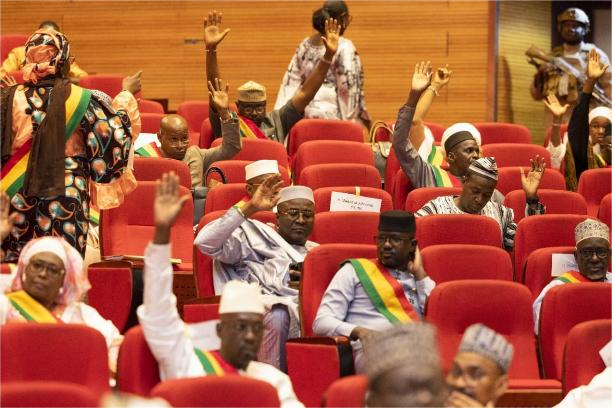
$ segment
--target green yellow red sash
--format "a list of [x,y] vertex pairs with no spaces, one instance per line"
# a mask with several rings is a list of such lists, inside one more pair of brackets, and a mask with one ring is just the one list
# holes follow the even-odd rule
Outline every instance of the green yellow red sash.
[[99,209],[95,207],[92,203],[90,203],[89,214],[89,222],[93,224],[98,225],[100,221],[100,214]]
[[193,348],[206,374],[209,375],[222,376],[230,374],[237,374],[237,369],[232,366],[223,360],[220,355],[216,352],[211,352],[203,350],[197,348]]
[[249,196],[245,196],[238,202],[232,206],[233,208],[240,209],[250,200],[250,198]]
[[556,279],[565,283],[577,283],[588,282],[589,280],[580,273],[581,272],[575,271],[569,271],[557,277]]
[[444,161],[444,157],[440,149],[433,145],[432,144],[432,149],[428,157],[428,161],[432,166],[434,173],[435,182],[437,187],[462,187],[461,180],[447,171],[442,168],[442,165]]
[[26,320],[41,323],[60,323],[61,321],[57,318],[43,306],[24,291],[22,290],[6,294],[7,297],[12,304]]
[[[3,167],[0,173],[1,185],[1,190],[6,193],[9,197],[13,197],[23,186],[32,144],[32,138],[22,145],[11,157]],[[66,119],[65,141],[67,141],[77,128],[87,109],[91,97],[91,93],[88,89],[81,88],[75,85],[71,85],[71,92],[65,103]]]
[[406,297],[401,285],[391,274],[385,267],[375,260],[371,260],[363,258],[348,260],[354,268],[359,279],[365,291],[375,308],[392,323],[406,323],[420,320],[418,315]]
[[253,121],[243,116],[238,115],[239,125],[239,130],[241,137],[250,138],[267,139],[266,135],[261,131]]
[[135,154],[142,157],[155,157],[159,158],[163,157],[161,151],[155,142],[151,142],[151,143],[144,145],[139,148],[135,150]]

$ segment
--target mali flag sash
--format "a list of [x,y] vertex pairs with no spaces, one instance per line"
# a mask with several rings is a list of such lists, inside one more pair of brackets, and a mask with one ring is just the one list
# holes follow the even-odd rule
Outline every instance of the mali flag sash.
[[155,142],[150,143],[142,146],[135,150],[135,154],[141,157],[152,157],[159,158],[163,157],[161,151]]
[[266,135],[261,131],[253,121],[243,116],[238,115],[239,125],[239,130],[241,137],[250,138],[267,139]]
[[60,323],[61,321],[57,318],[43,306],[24,291],[20,289],[20,291],[13,292],[6,295],[11,303],[26,320],[41,323]]
[[436,187],[462,187],[462,183],[460,179],[450,173],[442,168],[442,164],[444,163],[444,157],[440,149],[436,146],[432,144],[432,149],[428,157],[428,161],[432,166],[434,172],[434,176],[436,184]]
[[577,283],[588,282],[589,280],[580,273],[580,272],[572,270],[565,273],[557,277],[556,279],[565,283]]
[[[32,146],[32,137],[27,142],[22,145],[11,157],[2,168],[0,173],[1,185],[1,190],[6,193],[9,197],[13,197],[22,187],[25,179],[25,174],[27,170],[29,158]],[[91,91],[71,84],[71,92],[65,103],[66,118],[65,141],[69,139],[79,125],[81,120],[85,114],[91,98]]]
[[222,376],[230,374],[237,374],[238,370],[232,366],[222,359],[220,355],[216,352],[211,352],[203,350],[197,348],[193,348],[206,374],[209,375]]
[[244,196],[241,200],[232,206],[234,208],[238,209],[242,209],[247,202],[250,201],[250,197],[248,196]]
[[375,308],[392,323],[407,323],[420,320],[418,315],[406,297],[401,285],[391,274],[385,267],[375,260],[371,260],[363,258],[348,260],[354,268],[359,279],[365,291]]

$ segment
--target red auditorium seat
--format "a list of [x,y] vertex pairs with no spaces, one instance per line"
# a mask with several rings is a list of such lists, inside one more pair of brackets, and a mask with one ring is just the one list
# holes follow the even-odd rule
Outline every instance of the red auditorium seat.
[[302,143],[314,140],[341,140],[359,142],[364,142],[364,134],[363,127],[350,121],[317,119],[302,119],[293,126],[290,132],[288,146],[287,150],[290,157],[293,157]]
[[221,184],[216,186],[208,191],[206,200],[204,213],[206,214],[215,211],[221,210],[225,211],[238,202],[244,197],[246,196],[246,183],[232,183],[228,184]]
[[612,183],[612,168],[603,168],[601,169],[590,169],[583,172],[580,177],[578,187],[578,191],[585,199],[587,203],[588,213],[591,217],[596,217],[598,212],[599,207],[602,200],[610,191]]
[[[216,167],[222,170],[226,178],[226,183],[245,183],[246,179],[245,166],[253,162],[252,161],[240,160],[226,160],[222,161],[218,161],[211,164],[211,167]],[[290,186],[290,177],[287,168],[279,165],[279,171],[286,186]],[[215,173],[210,173],[207,182],[213,179],[221,182],[221,177]]]
[[123,333],[129,316],[132,300],[132,295],[133,283],[130,262],[101,262],[88,265],[88,278],[92,286],[88,293],[88,301],[89,305],[95,308],[104,318],[112,321],[119,331]]
[[433,215],[417,218],[416,222],[417,230],[416,235],[419,246],[422,249],[430,245],[447,244],[463,244],[486,245],[497,247],[502,247],[502,236],[499,224],[491,218],[479,215],[457,214],[451,214],[449,215]]
[[429,276],[438,284],[448,281],[471,279],[487,279],[513,281],[513,270],[510,256],[504,249],[486,245],[447,244],[445,245],[433,245],[423,249],[421,253],[424,268]]
[[3,407],[99,407],[99,398],[86,387],[81,385],[64,382],[48,381],[24,381],[26,382],[3,383],[0,389],[0,400]]
[[[449,370],[464,332],[472,324],[481,323],[502,334],[514,347],[514,356],[509,370],[510,388],[525,388],[560,389],[561,384],[557,381],[540,381],[533,329],[532,304],[529,290],[520,283],[491,280],[462,280],[443,283],[435,287],[429,297],[426,309],[426,320],[436,326],[443,367],[445,371]],[[518,381],[513,385],[513,380]]]
[[317,140],[308,142],[302,143],[292,161],[292,166],[294,177],[296,184],[300,184],[300,174],[307,166],[331,163],[349,163],[374,166],[374,157],[370,146],[362,142],[353,142],[337,140]]
[[[544,147],[548,146],[550,142],[552,127],[548,127],[546,131],[544,143]],[[567,132],[568,125],[567,123],[563,123],[560,127],[560,133],[562,139],[563,135]]]
[[446,129],[446,127],[440,124],[435,123],[431,122],[424,122],[425,126],[427,126],[430,130],[431,131],[433,136],[436,143],[440,143],[444,132]]
[[517,280],[519,280],[529,288],[534,302],[546,285],[554,278],[551,276],[552,264],[552,254],[573,254],[575,250],[575,246],[554,246],[536,249],[528,255],[525,265],[522,277],[517,273]]
[[117,386],[120,392],[130,393],[142,396],[148,396],[150,392],[160,381],[159,369],[157,361],[149,349],[142,330],[141,326],[135,326],[128,330],[121,345],[118,358],[117,377]]
[[313,231],[310,240],[319,244],[330,243],[374,244],[379,222],[379,214],[371,212],[322,212],[316,214],[314,224]]
[[482,145],[496,143],[521,143],[528,144],[532,143],[532,138],[529,129],[522,125],[509,123],[487,122],[480,123],[474,123],[474,125],[479,131],[481,135],[481,141]]
[[56,381],[80,384],[86,387],[97,396],[109,391],[108,351],[104,337],[95,329],[79,324],[41,324],[16,323],[3,325],[0,332],[1,360],[1,368],[0,375],[3,389],[5,384],[17,381]]
[[323,295],[333,277],[339,268],[340,263],[349,258],[376,258],[376,245],[340,244],[324,244],[312,249],[305,258],[302,276],[299,303],[301,331],[304,337],[297,339],[292,339],[287,342],[287,357],[288,373],[292,381],[298,399],[308,406],[319,406],[322,395],[332,382],[341,376],[350,374],[354,372],[350,343],[346,337],[314,337],[312,326]]
[[151,396],[163,398],[175,407],[281,407],[276,388],[266,382],[238,375],[227,375],[225,376],[209,376],[193,378],[187,378],[165,381],[156,386],[151,392]]
[[424,187],[412,190],[408,194],[405,201],[405,210],[413,213],[417,211],[431,200],[441,196],[454,195],[461,195],[461,188],[451,187]]
[[219,308],[220,296],[214,296],[202,299],[212,303],[201,303],[185,304],[183,307],[183,320],[187,323],[195,323],[219,319]]
[[160,125],[161,121],[164,116],[164,113],[141,113],[141,133],[158,133],[160,129]]
[[517,281],[522,282],[525,263],[529,254],[537,249],[542,248],[560,246],[575,246],[575,226],[584,220],[588,217],[579,215],[569,215],[551,214],[526,217],[518,223],[515,237],[514,254],[515,277]]
[[[503,194],[507,194],[512,191],[522,189],[520,171],[520,167],[503,167],[499,169],[498,182],[496,188]],[[542,177],[539,188],[544,189],[566,190],[566,186],[564,176],[558,171],[550,169],[547,169]],[[524,167],[525,175],[528,169]]]
[[364,187],[381,188],[381,179],[378,170],[373,166],[369,166],[361,164],[348,164],[344,163],[336,164],[330,163],[328,164],[321,164],[309,166],[302,171],[300,175],[300,184],[312,188],[313,190],[324,187],[345,186],[357,186]]
[[538,155],[545,160],[547,169],[551,170],[551,163],[550,154],[547,149],[542,146],[533,144],[513,143],[495,143],[482,146],[483,156],[494,157],[496,160],[498,167],[522,166],[526,169],[531,167],[530,160],[534,158]]
[[[288,155],[284,146],[280,143],[272,140],[262,139],[256,139],[242,138],[242,148],[240,152],[231,159],[234,160],[246,160],[250,161],[265,160],[276,160],[279,165],[289,169]],[[219,146],[222,142],[222,138],[218,138],[212,142],[211,147]]]
[[[580,194],[573,192],[561,190],[545,189],[538,189],[538,195],[540,200],[546,207],[546,214],[562,214],[587,215],[587,207],[586,202]],[[526,200],[524,190],[514,190],[505,195],[504,205],[512,209],[514,213],[514,221],[518,223],[521,219],[525,218],[525,214]]]
[[20,47],[25,45],[29,38],[29,35],[17,34],[5,34],[0,36],[0,61],[3,62],[7,58],[9,53],[15,48]]
[[569,332],[577,324],[585,321],[601,319],[611,319],[612,295],[612,285],[604,283],[590,283],[566,284],[552,288],[543,299],[540,315],[538,343],[542,359],[543,372],[545,378],[561,380],[562,372],[563,350],[565,346]]
[[138,102],[138,108],[140,113],[147,113],[164,114],[164,109],[162,104],[156,101],[144,99],[140,99]]
[[394,188],[395,184],[394,184],[396,176],[399,171],[403,173],[403,171],[401,170],[399,162],[392,147],[389,154],[387,160],[385,169],[384,182],[384,188],[387,192],[393,196]]
[[99,90],[105,93],[112,98],[113,98],[122,91],[123,86],[122,84],[124,76],[112,74],[97,74],[93,75],[88,75],[80,78],[79,85],[84,88],[94,90]]
[[385,191],[377,188],[365,187],[325,187],[314,190],[315,210],[316,213],[329,211],[332,192],[338,192],[352,194],[366,197],[382,199],[380,212],[388,211],[393,209],[391,196]]
[[612,320],[608,319],[600,319],[580,323],[573,327],[568,334],[564,350],[562,382],[564,394],[580,386],[588,384],[594,376],[602,372],[606,367],[598,352],[611,340],[612,324]]
[[406,175],[400,168],[396,173],[396,174],[393,180],[393,185],[392,192],[394,207],[396,209],[400,209],[404,208],[406,199],[408,193],[414,189],[410,181]]
[[179,104],[177,108],[177,114],[185,118],[188,123],[190,132],[201,132],[202,122],[209,117],[209,104],[208,100],[188,100]]
[[612,229],[612,194],[606,194],[601,201],[600,206],[598,212],[598,218]]
[[167,158],[145,157],[134,157],[134,175],[138,181],[157,181],[165,173],[173,171],[178,175],[180,185],[190,189],[191,187],[191,177],[189,167],[181,161]]
[[325,393],[322,406],[327,407],[361,407],[365,406],[365,399],[368,386],[368,378],[364,375],[352,375],[337,380],[332,383]]
[[[102,256],[115,255],[133,255],[142,256],[148,243],[152,239],[154,231],[154,223],[152,207],[155,195],[156,182],[139,182],[138,187],[126,197],[124,203],[119,207],[101,211],[100,232],[100,250]],[[172,250],[172,257],[181,259],[181,263],[173,266],[182,271],[190,271],[194,268],[192,264],[193,220],[193,201],[188,199],[172,230],[171,234]],[[189,190],[183,186],[179,186],[180,195],[190,195]],[[149,203],[144,206],[147,210],[143,209],[143,203]]]
[[206,117],[202,122],[200,130],[200,134],[199,145],[200,148],[209,148],[211,145],[214,139],[213,131],[211,126],[210,119]]

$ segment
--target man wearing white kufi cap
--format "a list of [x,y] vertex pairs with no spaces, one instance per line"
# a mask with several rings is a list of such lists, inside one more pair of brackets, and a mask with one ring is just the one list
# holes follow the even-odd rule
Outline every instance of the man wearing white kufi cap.
[[159,181],[154,205],[155,233],[145,252],[145,264],[143,304],[137,310],[139,321],[150,349],[159,364],[161,380],[210,375],[240,375],[266,381],[276,388],[282,407],[303,407],[297,399],[288,376],[272,366],[256,361],[264,332],[264,314],[267,310],[258,284],[239,281],[228,281],[223,290],[219,308],[220,322],[215,326],[209,322],[186,325],[180,318],[176,308],[176,298],[172,290],[173,273],[170,261],[170,231],[185,202],[190,199],[190,195],[180,196],[178,177],[175,173],[165,173]]
[[[308,241],[314,222],[314,201],[312,192],[308,187],[296,186],[283,188],[276,161],[270,160],[261,160],[246,166],[248,196],[227,211],[223,217],[208,224],[198,233],[194,243],[201,252],[213,258],[213,280],[216,294],[221,293],[225,283],[231,280],[240,280],[257,283],[261,288],[268,310],[264,319],[266,331],[259,359],[284,369],[284,345],[287,338],[299,336],[299,316],[297,308],[297,286],[301,265],[308,250],[317,244]],[[277,205],[277,229],[252,218],[258,212],[271,210]]]
[[[424,159],[420,153],[420,147],[415,147],[409,135],[413,124],[417,103],[429,84],[429,66],[423,62],[416,66],[412,81],[412,87],[407,102],[401,107],[396,120],[392,145],[401,167],[414,188],[429,187],[461,187],[470,163],[479,157],[481,138],[479,131],[472,125],[468,123],[456,123],[444,131],[440,148],[433,146],[428,159]],[[496,189],[492,201],[502,203],[504,196]],[[448,162],[448,169],[443,165],[444,158]]]
[[575,235],[576,247],[574,254],[579,271],[569,270],[552,280],[542,291],[533,304],[533,310],[535,326],[534,331],[538,333],[540,311],[543,300],[547,292],[553,287],[569,283],[593,282],[612,283],[612,274],[608,270],[611,253],[610,240],[610,231],[607,225],[597,220],[591,219],[588,219],[578,224],[575,229]]

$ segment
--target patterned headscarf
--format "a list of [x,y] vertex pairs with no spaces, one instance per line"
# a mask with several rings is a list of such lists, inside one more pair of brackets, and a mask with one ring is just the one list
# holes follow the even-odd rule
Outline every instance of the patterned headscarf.
[[84,270],[83,265],[83,259],[77,250],[66,242],[64,239],[57,237],[43,237],[29,241],[21,252],[18,262],[16,274],[11,286],[10,291],[14,291],[23,290],[22,281],[25,275],[25,270],[33,255],[43,252],[50,252],[58,256],[63,261],[64,265],[65,275],[62,289],[56,301],[59,304],[67,305],[75,301],[79,301],[82,297],[91,287]]
[[496,181],[498,180],[498,169],[496,163],[495,158],[491,157],[483,157],[485,158],[480,158],[472,162],[469,167],[468,172]]
[[26,44],[26,59],[24,67],[22,69],[24,80],[36,84],[39,79],[58,73],[66,63],[70,54],[70,44],[64,34],[49,28],[37,30],[28,40]]

